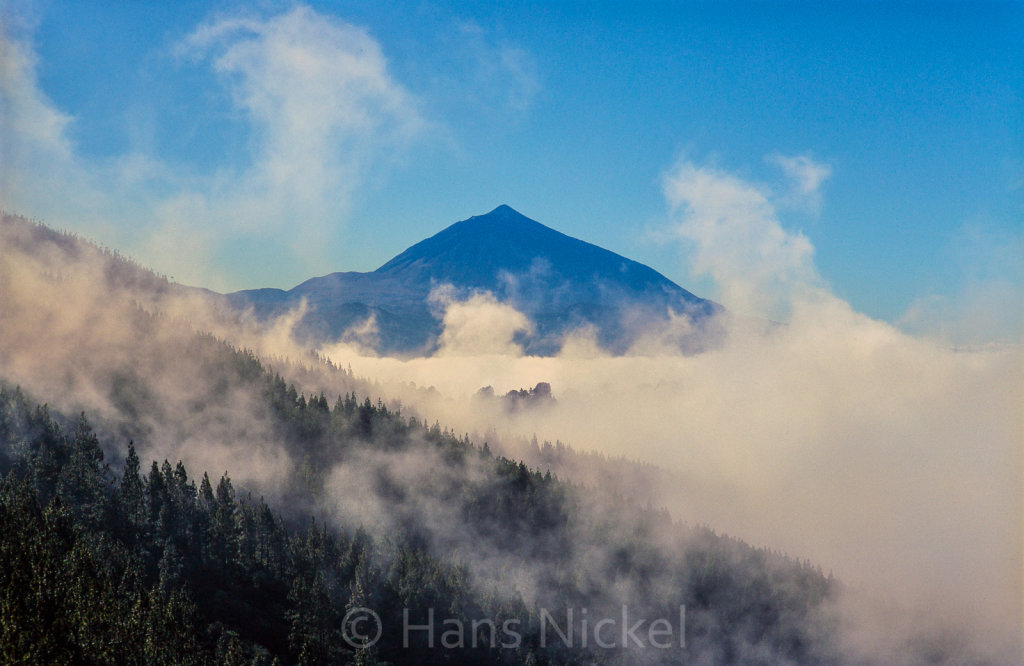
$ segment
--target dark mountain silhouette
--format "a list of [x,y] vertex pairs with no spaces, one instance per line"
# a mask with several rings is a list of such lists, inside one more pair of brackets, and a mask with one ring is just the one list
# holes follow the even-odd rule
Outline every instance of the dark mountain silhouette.
[[[671,313],[688,316],[697,326],[721,307],[692,294],[649,267],[599,247],[557,232],[503,205],[488,213],[459,222],[412,246],[371,273],[339,272],[311,279],[290,290],[262,289],[237,292],[228,296],[236,307],[253,307],[259,317],[275,316],[306,300],[309,310],[300,324],[301,333],[313,340],[336,339],[373,317],[377,326],[377,351],[395,353],[431,350],[441,330],[440,313],[430,302],[431,291],[440,286],[451,285],[460,299],[484,290],[528,315],[535,325],[534,333],[520,339],[529,353],[546,354],[557,351],[565,333],[583,326],[593,326],[600,344],[613,351],[622,351],[653,323],[667,322]],[[696,346],[696,334],[682,344]]]

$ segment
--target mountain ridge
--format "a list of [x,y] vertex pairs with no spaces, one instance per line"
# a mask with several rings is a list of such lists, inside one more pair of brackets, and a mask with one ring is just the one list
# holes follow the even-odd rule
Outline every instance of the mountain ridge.
[[313,341],[342,338],[346,330],[374,316],[379,332],[378,352],[430,351],[441,331],[439,319],[428,301],[432,290],[442,285],[452,285],[458,298],[485,291],[529,316],[537,329],[523,340],[526,352],[543,355],[557,352],[564,334],[581,327],[594,327],[601,346],[622,353],[642,332],[640,322],[684,314],[697,324],[722,308],[691,293],[650,267],[593,244],[565,235],[502,204],[488,213],[461,220],[406,249],[371,272],[336,272],[308,279],[289,290],[255,289],[228,294],[229,301],[239,307],[251,307],[258,317],[275,316],[305,300],[310,307],[300,324],[301,332]]

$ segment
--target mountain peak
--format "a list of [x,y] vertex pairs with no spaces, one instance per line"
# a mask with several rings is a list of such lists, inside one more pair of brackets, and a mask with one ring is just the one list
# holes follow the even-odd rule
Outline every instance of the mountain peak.
[[610,251],[559,232],[503,204],[487,213],[459,221],[404,251],[371,273],[339,273],[309,280],[287,293],[258,294],[254,300],[265,301],[268,311],[304,297],[312,307],[311,328],[335,336],[371,313],[375,316],[386,347],[408,349],[427,344],[440,333],[440,324],[429,308],[429,293],[437,285],[452,285],[459,297],[484,290],[529,316],[537,327],[527,349],[549,353],[556,352],[563,333],[584,326],[597,327],[599,342],[613,349],[625,349],[638,332],[640,319],[664,320],[668,312],[685,313],[696,320],[714,312],[717,306],[690,293],[651,268]]
[[457,229],[465,230],[466,227],[483,227],[494,228],[513,227],[543,229],[554,232],[544,225],[524,215],[506,204],[502,204],[489,212],[481,215],[474,216],[450,226],[446,231]]
[[[544,253],[551,244],[574,240],[525,216],[507,205],[503,204],[488,213],[471,217],[453,224],[431,237],[414,245],[379,268],[375,272],[388,273],[422,267],[424,263],[436,264],[439,260],[450,265],[477,265],[481,262],[490,274],[487,283],[494,279],[495,260],[509,259],[509,253],[516,256],[515,264]],[[501,268],[520,268],[520,266],[505,265]]]
[[567,284],[575,297],[589,303],[602,302],[611,286],[638,295],[642,293],[673,293],[683,301],[696,302],[701,301],[652,269],[607,250],[564,234],[527,217],[503,204],[488,213],[457,222],[431,237],[412,246],[379,268],[374,272],[425,285],[447,283],[460,288],[488,290],[500,295],[513,283],[522,286],[527,279],[535,283],[536,300],[550,301],[551,297],[538,295],[545,289],[555,292]]
[[506,204],[501,204],[484,216],[482,217],[497,216],[506,216],[512,214],[522,217],[524,216]]
[[502,204],[485,214],[471,217],[470,220],[491,221],[500,223],[519,222],[525,221],[544,226],[519,212],[506,204]]

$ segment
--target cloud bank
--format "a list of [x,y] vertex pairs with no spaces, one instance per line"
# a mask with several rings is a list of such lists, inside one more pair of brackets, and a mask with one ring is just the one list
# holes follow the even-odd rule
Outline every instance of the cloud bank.
[[[1024,351],[1018,344],[959,351],[939,338],[915,337],[858,313],[827,289],[813,265],[813,247],[803,235],[785,229],[770,202],[775,194],[722,171],[683,161],[665,177],[665,197],[673,213],[672,229],[693,254],[693,265],[719,281],[723,302],[744,314],[783,317],[785,323],[767,326],[762,319],[724,315],[728,338],[721,347],[690,357],[648,339],[621,357],[604,353],[584,330],[566,340],[559,356],[527,357],[507,345],[511,329],[523,323],[484,295],[448,305],[445,334],[457,340],[467,322],[491,327],[490,338],[477,327],[464,351],[401,361],[364,355],[344,344],[323,349],[332,359],[380,381],[404,401],[461,430],[548,440],[657,465],[668,472],[668,480],[632,492],[670,507],[678,518],[707,523],[738,537],[810,559],[833,571],[851,586],[843,612],[856,630],[847,637],[849,653],[896,664],[912,642],[950,634],[997,660],[1019,653],[1021,637],[1021,524]],[[470,397],[481,387],[492,386],[497,394],[533,385],[550,381],[557,402],[540,409],[514,412]],[[428,394],[409,386],[430,386]]]
[[[1016,344],[959,351],[940,340],[913,336],[859,314],[820,284],[809,243],[783,226],[768,201],[772,195],[728,173],[682,162],[664,181],[675,230],[716,278],[741,281],[731,292],[745,297],[750,312],[786,311],[784,324],[724,314],[725,342],[696,356],[677,353],[671,343],[659,344],[657,331],[620,357],[605,353],[585,329],[567,338],[556,357],[524,356],[514,334],[531,324],[526,317],[484,293],[460,301],[438,294],[445,328],[438,354],[405,360],[370,356],[355,344],[338,343],[320,351],[370,382],[311,363],[290,335],[300,313],[292,313],[264,329],[225,319],[205,295],[112,275],[101,252],[74,250],[72,241],[26,242],[24,225],[12,225],[0,261],[0,375],[60,401],[66,410],[86,409],[104,421],[127,419],[122,409],[141,400],[152,420],[145,455],[183,459],[195,469],[228,469],[237,481],[269,489],[294,464],[267,426],[249,388],[222,384],[215,354],[191,335],[205,329],[267,358],[308,360],[305,366],[279,366],[306,391],[383,397],[412,414],[438,421],[502,451],[541,461],[521,439],[559,440],[579,449],[646,463],[639,469],[618,462],[618,479],[599,474],[609,466],[552,463],[559,475],[669,508],[676,519],[705,524],[753,543],[809,559],[840,577],[849,588],[836,611],[847,616],[843,637],[849,654],[878,663],[901,663],[913,644],[954,637],[954,654],[1006,662],[1020,652],[1022,395],[1024,354]],[[360,497],[351,467],[327,470],[339,511],[388,512],[390,504]],[[500,400],[475,395],[485,385],[499,394],[549,381],[555,401],[511,410]],[[426,459],[367,461],[402,478],[430,469]],[[432,489],[412,484],[407,510],[429,507]],[[707,248],[728,245],[724,258],[715,259]]]

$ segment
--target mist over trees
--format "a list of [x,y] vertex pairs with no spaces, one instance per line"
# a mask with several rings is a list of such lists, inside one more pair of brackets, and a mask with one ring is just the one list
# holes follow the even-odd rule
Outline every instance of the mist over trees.
[[[597,658],[632,663],[707,655],[740,659],[760,652],[803,661],[828,648],[811,621],[833,585],[812,567],[673,520],[665,512],[566,482],[426,421],[369,397],[370,384],[327,366],[330,386],[350,389],[339,394],[305,393],[246,350],[238,350],[205,330],[229,324],[196,304],[196,296],[116,255],[42,226],[6,218],[4,278],[11,287],[0,298],[6,314],[4,372],[15,380],[27,381],[64,407],[42,407],[8,384],[1,391],[0,436],[4,660],[31,663],[89,662],[156,663],[589,663]],[[638,616],[677,618],[685,606],[685,647],[651,652],[582,644],[585,618],[618,617],[624,604]],[[363,606],[381,615],[383,636],[377,644],[358,650],[343,639],[345,613]],[[442,618],[490,631],[444,644]],[[549,386],[507,395],[508,406],[551,400]],[[220,465],[200,470],[146,456],[162,452]],[[40,303],[61,307],[60,319],[75,337],[41,326],[52,316]],[[551,615],[547,633],[576,630],[573,641],[542,640],[542,611]],[[437,630],[403,635],[404,622],[421,627],[436,613]],[[278,365],[297,377],[310,372],[283,359]]]
[[[816,568],[715,534],[711,529],[684,527],[659,510],[620,506],[620,515],[597,517],[588,508],[593,494],[461,439],[350,394],[330,405],[324,396],[304,396],[269,373],[263,373],[264,398],[284,436],[298,446],[315,441],[288,483],[294,499],[281,510],[233,485],[230,475],[193,477],[182,463],[143,461],[129,442],[121,470],[111,469],[85,414],[71,420],[31,401],[19,389],[0,388],[0,608],[3,614],[2,659],[18,663],[379,663],[616,663],[684,663],[701,657],[722,663],[816,662],[829,656],[827,634],[814,631],[835,584]],[[364,447],[432,450],[461,483],[442,490],[460,517],[460,530],[544,579],[534,581],[543,592],[527,599],[506,578],[508,572],[479,570],[464,542],[441,545],[418,516],[405,516],[388,529],[323,519],[325,488],[317,456],[342,457]],[[608,650],[553,638],[586,608],[592,618],[617,618],[624,602],[638,618],[675,618],[685,605],[685,646],[654,650],[619,644]],[[381,617],[382,639],[366,649],[353,649],[342,634],[347,610],[369,607]],[[581,555],[594,555],[598,541],[607,557],[584,570]],[[441,637],[454,626],[478,628],[472,635]],[[380,478],[378,492],[404,492]],[[428,626],[437,613],[437,629],[405,629]],[[495,635],[496,626],[516,630]]]
[[[175,285],[115,253],[43,226],[6,215],[0,225],[0,538],[1,661],[35,663],[594,663],[997,663],[974,638],[940,629],[918,632],[917,617],[894,629],[879,612],[886,649],[875,650],[879,630],[852,622],[846,611],[851,591],[813,564],[718,534],[702,512],[676,504],[669,513],[658,500],[660,487],[699,482],[644,463],[534,440],[518,445],[496,430],[540,414],[554,418],[573,397],[537,378],[517,390],[480,393],[465,400],[471,411],[494,428],[472,436],[450,430],[450,400],[431,388],[374,383],[292,344],[288,316],[268,325],[220,308],[216,296]],[[621,634],[625,606],[631,620],[664,618],[685,631],[685,645],[642,650],[627,639],[603,649],[596,638]],[[381,616],[381,639],[372,646],[345,641],[346,615],[363,607]],[[673,419],[654,386],[643,388],[644,418]],[[635,387],[625,382],[608,400],[636,406]],[[427,625],[433,608],[436,629],[403,635],[403,624]],[[464,629],[443,642],[445,618]],[[616,622],[602,634],[594,626],[605,618]],[[554,632],[575,629],[568,646]]]

